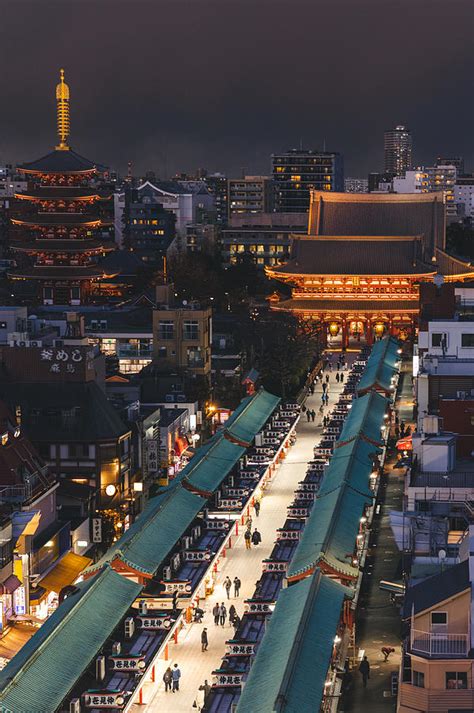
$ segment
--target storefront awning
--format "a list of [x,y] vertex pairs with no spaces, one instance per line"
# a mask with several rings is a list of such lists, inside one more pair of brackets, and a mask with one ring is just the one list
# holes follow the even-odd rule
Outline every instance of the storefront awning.
[[36,533],[40,521],[41,513],[42,512],[33,510],[31,511],[22,511],[14,512],[12,516],[13,538],[16,542],[20,536],[33,535]]
[[21,582],[16,575],[11,574],[4,582],[0,583],[0,594],[12,594],[20,585],[21,587]]
[[58,593],[65,587],[73,583],[82,571],[92,563],[92,559],[78,555],[72,552],[68,552],[40,582],[40,586],[46,590]]

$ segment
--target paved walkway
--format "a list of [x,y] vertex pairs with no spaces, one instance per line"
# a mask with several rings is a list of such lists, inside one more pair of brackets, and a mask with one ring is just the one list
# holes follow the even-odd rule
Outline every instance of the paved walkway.
[[[362,685],[361,677],[356,668],[353,672],[353,686],[342,699],[339,708],[339,713],[388,713],[396,710],[396,696],[391,696],[391,673],[399,670],[400,658],[400,643],[401,623],[399,609],[391,603],[389,593],[379,589],[380,580],[401,581],[401,558],[390,528],[389,511],[402,509],[404,470],[394,469],[395,455],[386,461],[384,478],[381,484],[377,501],[380,506],[380,513],[374,517],[365,570],[356,618],[356,643],[359,651],[363,650],[368,657],[371,668],[371,675],[366,690]],[[411,422],[412,406],[411,378],[409,372],[410,362],[404,362],[400,379],[399,391],[396,405],[399,415],[407,424]],[[380,649],[384,646],[396,648],[386,663]]]
[[[151,713],[190,713],[198,689],[205,679],[212,683],[211,671],[219,667],[225,651],[225,641],[233,635],[233,629],[227,621],[225,627],[215,626],[211,612],[215,602],[226,602],[227,609],[233,603],[240,617],[244,612],[244,600],[252,595],[262,570],[262,559],[269,557],[276,538],[276,529],[282,526],[286,518],[286,508],[292,502],[295,489],[306,473],[307,462],[313,458],[313,448],[321,433],[321,417],[317,415],[314,423],[308,423],[306,415],[302,414],[297,430],[297,441],[290,450],[286,459],[278,469],[262,500],[260,515],[257,519],[253,513],[253,522],[262,534],[262,544],[247,552],[241,534],[220,566],[220,571],[214,593],[202,606],[205,610],[203,625],[191,624],[181,631],[178,645],[170,644],[170,660],[157,669],[157,684],[147,683],[144,690],[145,709]],[[181,672],[181,689],[177,694],[165,693],[162,678],[165,667],[178,662]],[[237,575],[243,581],[239,599],[232,598],[227,602],[222,583],[227,575],[232,579]],[[335,381],[335,371],[330,374],[329,408],[337,399],[342,388]],[[309,397],[306,403],[307,407],[318,412],[321,402],[322,386],[318,385],[314,395]],[[207,626],[209,643],[208,651],[202,653],[200,639],[203,626]],[[133,705],[131,709],[134,713],[144,710],[144,706]]]

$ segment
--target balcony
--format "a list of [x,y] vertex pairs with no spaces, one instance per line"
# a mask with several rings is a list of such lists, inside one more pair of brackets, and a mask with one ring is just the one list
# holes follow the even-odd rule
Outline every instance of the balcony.
[[451,657],[458,658],[467,656],[470,649],[470,638],[465,634],[456,634],[427,632],[414,629],[411,631],[410,644],[410,649],[413,654],[419,654],[431,657],[441,657],[439,658]]
[[122,345],[117,348],[117,357],[122,359],[131,358],[152,359],[153,351],[152,347],[145,347],[139,348],[130,346]]

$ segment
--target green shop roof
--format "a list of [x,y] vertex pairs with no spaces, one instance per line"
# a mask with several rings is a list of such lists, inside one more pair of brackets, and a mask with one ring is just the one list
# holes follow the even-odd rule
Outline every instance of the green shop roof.
[[209,441],[206,445],[199,449],[180,475],[181,478],[185,478],[191,486],[202,492],[210,493],[215,491],[246,451],[246,448],[230,441],[220,432]]
[[118,559],[132,569],[145,575],[152,576],[203,507],[206,501],[199,496],[184,489],[181,484],[177,483],[162,494],[150,499],[144,510],[127,531],[114,543],[100,560],[85,572],[89,572],[99,569],[106,563],[111,563],[114,559]]
[[334,450],[317,495],[321,496],[345,484],[357,491],[371,497],[371,493],[369,489],[369,480],[373,467],[375,457],[382,449],[361,438],[356,438]]
[[378,387],[387,392],[391,390],[392,385],[391,381],[392,377],[398,370],[397,363],[399,359],[399,342],[392,337],[387,337],[375,343],[373,347],[363,374],[357,388],[359,393]]
[[240,444],[246,446],[250,446],[255,436],[262,428],[280,402],[280,398],[262,389],[243,400],[225,424],[225,432],[230,440],[234,440]]
[[237,713],[313,713],[319,710],[324,695],[324,686],[331,660],[334,643],[345,597],[350,596],[348,589],[317,570],[314,575],[286,589],[282,590],[251,668],[237,707]]
[[377,443],[381,443],[381,428],[384,424],[384,418],[388,405],[388,400],[382,395],[374,391],[353,400],[349,412],[343,426],[338,442],[347,442],[356,437],[360,436]]
[[0,673],[0,711],[16,713],[33,713],[37,711],[55,712],[120,622],[141,590],[141,586],[106,568],[94,577],[78,585],[78,591],[70,595],[66,599]]
[[372,499],[368,493],[361,493],[344,484],[317,498],[305,527],[300,541],[288,569],[288,579],[294,579],[309,572],[317,566],[320,562],[324,561],[341,574],[351,577],[357,576],[357,569],[352,566],[352,554],[355,548],[357,535],[359,531],[360,519],[364,511],[365,505],[370,503]]

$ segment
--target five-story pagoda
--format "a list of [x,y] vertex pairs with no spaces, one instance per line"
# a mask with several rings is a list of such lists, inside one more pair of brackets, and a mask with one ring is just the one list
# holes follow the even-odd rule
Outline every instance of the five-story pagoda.
[[45,304],[78,305],[88,301],[93,291],[93,284],[104,277],[104,272],[97,263],[97,257],[114,249],[95,236],[107,223],[100,217],[100,201],[104,199],[94,187],[93,183],[100,171],[97,165],[73,151],[68,144],[70,130],[69,107],[69,88],[64,79],[64,70],[60,69],[60,83],[56,87],[58,144],[53,151],[36,161],[19,166],[18,170],[26,175],[30,182],[26,192],[16,194],[11,221],[14,227],[14,238],[9,247],[17,253],[23,253],[22,267],[8,275],[15,280],[37,280],[40,301]]

